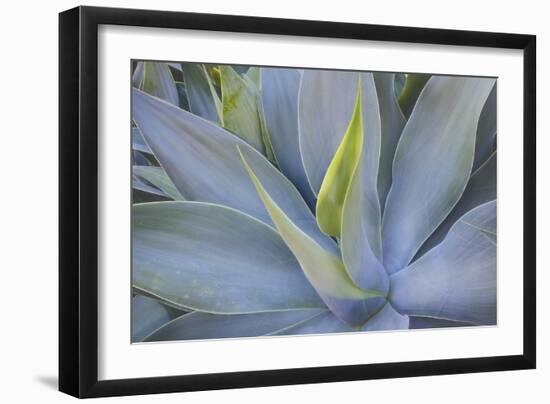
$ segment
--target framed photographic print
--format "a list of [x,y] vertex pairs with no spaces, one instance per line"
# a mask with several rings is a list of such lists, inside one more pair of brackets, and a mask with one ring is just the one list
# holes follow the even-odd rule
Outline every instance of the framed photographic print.
[[92,397],[535,368],[535,36],[525,35],[171,12],[81,7],[60,13],[60,390],[78,397]]

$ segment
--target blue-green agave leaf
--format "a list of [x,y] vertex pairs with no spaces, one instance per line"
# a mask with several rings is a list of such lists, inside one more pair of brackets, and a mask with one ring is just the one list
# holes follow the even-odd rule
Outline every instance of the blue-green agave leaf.
[[432,317],[464,322],[480,325],[496,325],[496,200],[474,208],[455,223],[442,243],[435,247],[405,269],[391,276],[392,287],[389,298],[392,304],[400,313],[416,316]]
[[182,71],[182,68],[181,63],[177,63],[173,62],[171,63],[167,63],[169,66],[176,70]]
[[258,99],[257,91],[252,83],[246,80],[236,72],[229,66],[219,66],[221,82],[222,100],[221,108],[222,114],[222,122],[224,127],[239,136],[258,151],[264,152],[264,148],[260,118],[257,105]]
[[307,308],[323,308],[324,304],[306,279],[298,263],[284,242],[274,229],[247,215],[230,208],[197,202],[159,202],[134,205],[132,209],[133,275],[133,286],[178,307],[214,313],[232,314]]
[[133,166],[133,172],[136,176],[145,180],[160,190],[170,198],[174,200],[186,200],[179,192],[162,167],[148,166]]
[[[154,299],[143,296],[137,295],[132,298],[131,310],[132,308],[132,342],[140,342],[148,335],[173,319],[177,312]],[[184,312],[178,312],[182,314]]]
[[301,72],[295,69],[271,68],[261,68],[261,75],[262,90],[261,92],[263,108],[267,129],[275,157],[280,169],[285,175],[296,187],[311,208],[315,207],[315,196],[308,182],[300,154],[298,128],[298,94],[300,83]]
[[221,123],[221,103],[208,74],[204,66],[196,63],[182,63],[183,74],[189,106],[190,112],[217,124]]
[[[133,189],[148,193],[154,195],[159,196],[163,198],[170,199],[170,197],[163,191],[153,186],[148,182],[141,177],[140,177],[133,173],[132,178],[132,187]],[[149,167],[147,166],[139,166],[142,167]]]
[[460,200],[445,219],[426,241],[416,255],[416,257],[420,257],[444,239],[450,229],[456,221],[466,213],[477,206],[496,199],[496,194],[497,156],[495,151],[488,160],[471,175],[466,188]]
[[[371,74],[362,74],[361,79],[361,99],[364,136],[364,141],[360,151],[359,160],[344,201],[342,220],[341,248],[343,261],[348,272],[357,285],[364,288],[388,292],[388,280],[387,275],[380,261],[381,257],[380,210],[377,188],[377,161],[379,157],[380,143],[380,130],[379,107],[376,90],[375,83]],[[385,302],[383,298],[378,301],[370,301],[376,305],[376,310]]]
[[310,319],[290,327],[275,332],[274,335],[289,335],[312,334],[341,333],[347,332],[366,331],[396,330],[409,328],[409,321],[408,316],[401,315],[392,308],[391,304],[387,303],[363,325],[352,327],[339,319],[330,312],[322,312]]
[[218,338],[229,338],[250,337],[266,335],[309,319],[328,310],[324,309],[299,309],[297,310],[287,310],[271,312],[225,315],[196,312],[190,313],[180,317],[163,326],[147,337],[145,341],[165,341]]
[[496,114],[497,92],[497,84],[495,83],[492,90],[487,99],[481,113],[479,120],[477,131],[475,151],[475,156],[472,171],[475,171],[489,159],[492,154],[496,149],[497,118]]
[[252,66],[254,67],[249,68],[244,77],[245,79],[250,80],[251,83],[254,84],[255,87],[259,92],[261,88],[261,68]]
[[295,187],[266,159],[241,139],[216,125],[137,90],[133,92],[133,110],[134,120],[164,169],[179,191],[186,199],[216,203],[237,209],[253,216],[269,224],[272,222],[248,175],[237,150],[238,146],[268,191],[279,205],[300,228],[320,243],[326,248],[336,249],[335,243],[317,228],[315,218]]
[[384,264],[390,274],[400,270],[409,263],[423,243],[441,223],[461,197],[469,179],[473,162],[477,125],[481,110],[494,84],[494,79],[466,77],[453,77],[433,76],[425,86],[406,125],[396,150],[392,171],[392,185],[388,194],[384,211],[382,232]]
[[358,74],[351,72],[328,71],[318,70],[305,70],[302,76],[298,105],[299,133],[299,140],[300,150],[306,174],[311,187],[316,195],[319,191],[327,170],[339,145],[347,129],[354,108],[357,89]]
[[428,74],[414,73],[407,74],[404,86],[398,98],[398,102],[401,109],[404,115],[408,118],[411,114],[415,106],[419,96],[429,79],[432,76]]
[[313,285],[329,308],[340,318],[352,324],[365,322],[371,314],[368,305],[364,302],[368,299],[383,296],[383,293],[379,291],[362,289],[356,286],[349,276],[340,257],[331,251],[326,250],[296,225],[275,202],[266,190],[247,162],[246,158],[242,156],[244,164],[257,191],[281,236],[295,256],[309,281]]
[[461,327],[469,327],[473,326],[473,324],[462,322],[453,321],[442,319],[425,317],[409,316],[410,322],[409,329],[434,329],[438,328]]
[[132,148],[143,153],[152,154],[152,152],[149,147],[146,143],[141,134],[141,133],[137,127],[132,127]]
[[380,109],[381,131],[381,139],[380,162],[378,177],[378,190],[380,201],[380,206],[384,208],[386,198],[390,188],[392,179],[392,166],[396,148],[406,121],[397,102],[394,85],[396,75],[392,73],[373,73],[378,99]]
[[166,63],[148,62],[143,62],[143,76],[139,88],[149,94],[162,99],[174,105],[179,106],[179,97],[175,82],[168,66]]

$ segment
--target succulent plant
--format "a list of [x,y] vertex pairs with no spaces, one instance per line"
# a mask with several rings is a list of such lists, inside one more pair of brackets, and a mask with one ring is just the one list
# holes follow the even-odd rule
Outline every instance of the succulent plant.
[[496,324],[496,82],[490,78],[213,65],[139,62],[134,66],[132,96],[133,194],[132,221],[133,341],[174,340],[388,330]]

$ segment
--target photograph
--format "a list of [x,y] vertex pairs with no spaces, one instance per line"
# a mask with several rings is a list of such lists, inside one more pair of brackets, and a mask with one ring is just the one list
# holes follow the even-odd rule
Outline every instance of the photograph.
[[333,334],[341,333],[396,332],[457,327],[497,327],[497,77],[406,72],[337,70],[299,67],[257,66],[131,59],[128,87],[131,109],[127,135],[131,156],[131,271],[131,337],[132,343]]

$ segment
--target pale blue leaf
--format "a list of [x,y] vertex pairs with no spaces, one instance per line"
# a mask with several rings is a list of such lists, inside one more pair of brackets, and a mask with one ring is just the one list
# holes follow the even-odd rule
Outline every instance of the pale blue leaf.
[[269,224],[272,222],[249,177],[237,149],[238,145],[254,171],[277,203],[298,226],[326,248],[336,248],[334,242],[319,231],[314,217],[299,193],[290,182],[259,153],[238,137],[215,125],[186,111],[179,109],[135,89],[133,95],[133,110],[134,120],[157,158],[181,194],[187,199],[215,203],[231,207],[249,214]]
[[[158,301],[148,297],[138,295],[132,298],[131,306],[132,312],[131,316],[132,322],[132,342],[140,342],[148,335],[174,318],[178,314],[175,310],[164,305]],[[182,314],[185,312],[180,312],[178,313]]]
[[175,82],[168,66],[166,63],[148,62],[143,62],[143,76],[139,88],[149,94],[162,99],[174,105],[179,106],[179,97]]
[[319,191],[327,169],[346,131],[353,112],[357,90],[358,73],[350,72],[311,70],[304,70],[299,95],[298,109],[299,129],[299,142],[302,159],[308,180],[316,196]]
[[132,146],[133,150],[137,150],[144,153],[152,154],[152,152],[149,147],[146,143],[141,134],[141,133],[137,127],[132,127]]
[[[361,74],[361,96],[364,136],[359,162],[346,196],[343,209],[341,243],[342,257],[348,272],[357,285],[363,288],[373,289],[387,292],[389,285],[387,275],[380,261],[381,255],[380,225],[381,221],[379,199],[377,190],[378,174],[378,161],[380,154],[380,138],[381,130],[380,126],[379,107],[375,84],[371,73]],[[369,301],[373,309],[381,307],[385,300],[383,298]]]
[[381,139],[380,162],[378,177],[378,191],[380,200],[380,204],[383,210],[387,194],[390,188],[392,179],[392,168],[393,160],[396,148],[406,121],[397,102],[394,85],[396,75],[392,73],[373,73],[374,80],[376,84],[376,88],[380,110],[381,130]]
[[494,84],[494,79],[485,78],[463,77],[433,76],[425,86],[404,129],[395,154],[392,172],[393,179],[384,212],[382,237],[383,241],[384,265],[390,273],[399,271],[407,265],[430,234],[437,228],[459,200],[469,179],[473,163],[477,124],[481,110]]
[[272,228],[245,214],[222,206],[197,202],[160,202],[134,205],[132,209],[133,287],[182,308],[217,313],[238,314],[265,311],[308,308],[323,308],[324,304],[306,279],[298,263],[277,232]]
[[179,192],[162,167],[148,166],[133,166],[133,174],[140,178],[145,180],[163,192],[165,195],[174,200],[183,200],[185,199]]
[[[132,176],[132,187],[137,190],[148,193],[154,195],[169,199],[170,198],[166,193],[159,189],[153,186],[142,178],[134,174]],[[139,166],[142,167],[149,167],[147,166]]]
[[261,68],[262,98],[265,120],[269,136],[278,165],[287,178],[294,184],[311,208],[315,207],[315,196],[308,182],[303,165],[299,147],[298,122],[298,93],[300,85],[300,71],[296,69],[270,68]]
[[470,210],[482,204],[496,199],[497,155],[495,151],[490,158],[475,172],[473,173],[463,194],[462,197],[442,223],[426,241],[416,255],[416,258],[420,257],[444,239],[450,229],[457,220]]
[[380,311],[373,316],[362,326],[353,327],[345,323],[340,320],[330,312],[322,312],[310,319],[290,327],[277,331],[272,335],[291,335],[312,334],[341,333],[363,331],[372,331],[395,330],[405,329],[409,328],[409,317],[398,313],[392,308],[391,304],[387,303]]
[[301,322],[326,311],[326,309],[303,309],[299,310],[286,310],[275,312],[268,312],[244,314],[224,315],[196,312],[190,313],[180,317],[165,325],[148,337],[145,341],[165,341],[222,338],[233,338],[252,337],[266,335]]
[[398,272],[391,276],[391,291],[390,300],[393,306],[402,314],[432,317],[483,325],[496,325],[496,202],[492,201],[473,209],[456,222],[442,243],[435,247],[404,270]]
[[496,147],[497,118],[496,114],[497,94],[497,84],[495,83],[491,92],[488,97],[486,102],[481,112],[478,125],[476,138],[475,155],[472,171],[476,171],[479,167],[485,163],[494,151]]
[[182,68],[181,63],[177,63],[173,62],[171,63],[167,63],[168,65],[174,69],[181,71],[182,71]]
[[409,329],[430,329],[443,328],[466,327],[471,327],[473,324],[463,322],[459,322],[442,319],[426,317],[422,317],[410,316],[410,322]]
[[220,101],[212,86],[210,79],[203,65],[195,63],[182,63],[183,73],[189,106],[191,112],[199,116],[217,124],[221,122],[220,118],[221,110]]

